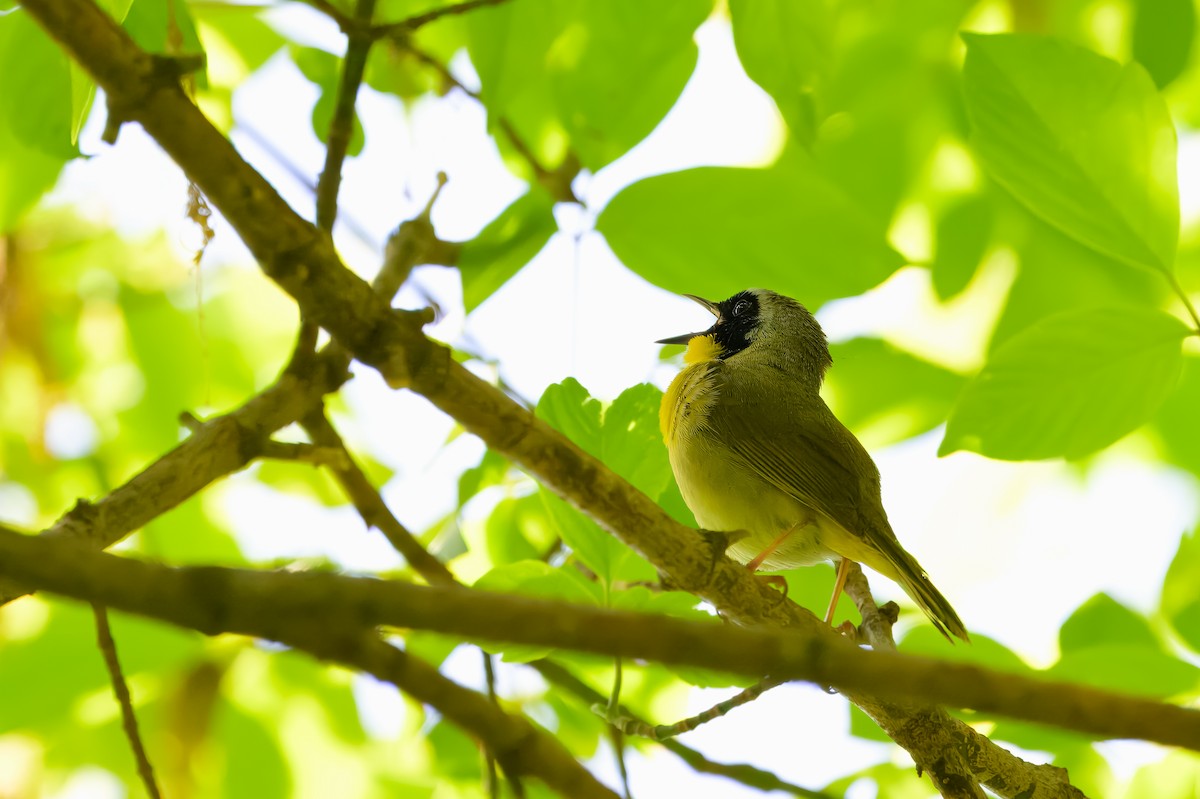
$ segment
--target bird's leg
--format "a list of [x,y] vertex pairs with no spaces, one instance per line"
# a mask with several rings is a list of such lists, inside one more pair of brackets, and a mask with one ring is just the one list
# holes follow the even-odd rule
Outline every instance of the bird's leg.
[[775,539],[754,558],[745,565],[752,573],[757,571],[763,563],[782,543],[796,528],[800,526],[801,522],[797,522],[788,528]]
[[845,585],[851,562],[848,558],[842,557],[839,564],[832,595],[825,618],[825,623],[831,625],[837,603],[841,593]]

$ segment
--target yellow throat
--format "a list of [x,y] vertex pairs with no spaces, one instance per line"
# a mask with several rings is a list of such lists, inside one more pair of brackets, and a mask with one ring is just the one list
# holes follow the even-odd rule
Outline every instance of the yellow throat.
[[709,385],[703,364],[716,360],[721,356],[722,349],[712,335],[697,335],[689,340],[684,356],[685,367],[673,380],[663,396],[660,406],[660,428],[665,441],[669,447],[672,443],[677,421],[681,418],[681,409],[707,392]]

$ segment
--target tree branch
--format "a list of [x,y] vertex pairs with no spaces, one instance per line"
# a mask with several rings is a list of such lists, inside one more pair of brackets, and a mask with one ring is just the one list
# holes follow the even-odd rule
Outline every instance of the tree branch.
[[98,604],[92,605],[97,631],[97,642],[109,673],[115,697],[121,709],[123,729],[133,751],[138,773],[149,796],[153,799],[161,799],[161,794],[140,734],[136,715],[129,690],[120,665],[115,642],[112,636],[106,608]]
[[316,192],[316,226],[327,233],[332,231],[337,214],[337,200],[342,178],[342,169],[353,133],[356,100],[370,49],[375,40],[364,28],[370,24],[375,9],[375,0],[356,0],[355,21],[360,28],[347,33],[348,42],[333,112],[326,138],[326,155]]
[[[811,634],[833,637],[811,614],[783,601],[718,552],[714,553],[695,532],[676,523],[654,503],[492,387],[452,362],[448,350],[427,340],[420,332],[421,317],[394,311],[340,262],[329,240],[291,210],[267,182],[238,156],[231,144],[203,116],[175,83],[162,80],[151,57],[90,0],[26,0],[24,7],[112,97],[117,97],[125,118],[139,121],[234,226],[265,272],[298,302],[305,319],[324,327],[348,351],[379,370],[391,385],[411,387],[593,518],[670,575],[676,585],[704,596],[734,621],[795,626]],[[971,741],[977,734],[937,710],[920,710],[882,703],[864,693],[849,695],[925,768],[936,776],[948,745]]]
[[170,568],[94,551],[69,541],[22,535],[0,527],[0,570],[14,578],[44,590],[159,619],[209,634],[236,633],[289,643],[308,636],[338,638],[329,631],[387,626],[432,630],[473,639],[567,648],[597,654],[695,666],[755,676],[769,674],[902,701],[936,702],[1070,729],[1105,738],[1136,738],[1200,751],[1200,711],[1081,686],[992,671],[980,667],[896,653],[862,650],[843,637],[675,619],[459,588],[429,587],[319,572],[297,573],[206,567]]

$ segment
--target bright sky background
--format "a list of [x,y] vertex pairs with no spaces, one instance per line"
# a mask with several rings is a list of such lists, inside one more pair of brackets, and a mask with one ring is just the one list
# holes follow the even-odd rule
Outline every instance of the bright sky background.
[[[1145,612],[1155,607],[1162,576],[1183,532],[1196,519],[1196,488],[1190,475],[1147,465],[1133,457],[1146,443],[1135,435],[1106,451],[1086,477],[1062,462],[1005,464],[966,453],[936,458],[941,430],[874,454],[882,473],[885,505],[899,537],[927,569],[973,632],[997,638],[1039,666],[1054,660],[1058,627],[1071,610],[1100,590]],[[704,164],[763,164],[775,155],[783,136],[775,105],[740,70],[726,23],[712,20],[699,29],[700,63],[680,102],[652,135],[625,157],[576,186],[590,208],[559,207],[560,235],[516,278],[467,320],[456,310],[429,330],[440,339],[469,342],[499,360],[506,380],[527,398],[536,399],[548,384],[574,375],[597,396],[614,397],[627,386],[648,380],[665,387],[676,367],[659,363],[656,339],[707,325],[703,309],[643,282],[618,263],[592,228],[594,216],[621,187],[648,175]],[[469,238],[524,190],[504,168],[486,131],[483,109],[463,94],[417,103],[406,112],[396,100],[363,89],[359,106],[367,133],[366,151],[346,165],[342,208],[380,245],[394,226],[424,205],[439,170],[451,177],[433,215],[440,235],[453,241]],[[389,391],[372,371],[360,368],[345,393],[355,414],[348,435],[398,471],[384,493],[399,519],[418,531],[453,509],[457,474],[480,457],[483,446],[466,436],[443,449],[453,423],[417,396]],[[815,786],[888,756],[884,746],[829,735],[847,726],[846,702],[809,686],[787,686],[684,739],[720,761],[759,763],[802,785]],[[880,333],[914,352],[970,370],[979,363],[991,317],[1012,271],[998,261],[949,307],[937,307],[925,271],[909,267],[863,298],[830,304],[819,315],[832,339]],[[128,234],[166,228],[187,264],[199,235],[183,217],[186,185],[178,170],[136,126],[125,126],[116,149],[99,143],[103,114],[95,114],[82,140],[83,151],[97,157],[70,163],[54,199],[76,203]],[[352,569],[388,568],[399,561],[380,535],[364,532],[353,511],[318,508],[298,498],[274,494],[243,475],[224,482],[214,494],[252,559],[326,555]],[[317,92],[285,58],[277,58],[237,92],[234,112],[315,180],[323,158],[308,117]],[[661,751],[648,766],[636,755],[631,763],[635,796],[763,796],[718,778],[699,778]],[[235,132],[235,143],[301,213],[311,214],[313,196],[248,138]],[[396,733],[403,707],[393,691],[363,679],[358,690],[369,726],[383,736]],[[254,268],[232,230],[222,222],[203,266],[205,283],[218,268]],[[311,41],[340,54],[341,37],[314,12],[299,7],[280,10],[279,19]],[[413,278],[448,310],[461,302],[457,274],[448,269],[423,268]],[[365,276],[375,270],[380,253],[339,227],[337,240],[347,260]],[[1184,218],[1197,211],[1194,140],[1184,139],[1182,149]],[[1119,773],[1158,753],[1146,744],[1114,744]],[[479,685],[477,656],[451,661],[457,678]],[[698,712],[729,692],[695,691],[691,705]],[[898,588],[877,575],[871,583],[882,599],[902,597]],[[529,679],[520,668],[501,671],[502,690]],[[755,283],[730,263],[730,293]],[[467,84],[476,84],[468,62],[461,58],[453,67]],[[600,756],[595,765],[612,783],[611,758]],[[397,304],[417,306],[421,297],[409,287]]]

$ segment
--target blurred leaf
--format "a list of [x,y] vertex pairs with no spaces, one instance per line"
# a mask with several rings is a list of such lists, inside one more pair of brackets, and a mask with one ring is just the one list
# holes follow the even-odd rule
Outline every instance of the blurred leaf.
[[482,761],[477,744],[457,726],[444,720],[440,720],[423,736],[432,748],[432,757],[437,766],[438,775],[446,780],[478,782],[480,778]]
[[772,96],[793,134],[806,146],[812,143],[822,116],[820,90],[827,79],[831,57],[832,18],[824,0],[730,0],[729,9],[738,56],[748,76]]
[[1003,460],[1033,460],[1056,457],[1078,459],[1111,444],[1149,419],[1175,384],[1182,364],[1181,343],[1190,331],[1179,319],[1154,309],[1112,308],[1067,312],[1046,319],[1012,337],[993,352],[981,372],[967,386],[949,420],[939,455],[965,449]]
[[143,528],[138,535],[142,551],[155,558],[174,564],[194,564],[240,566],[245,565],[236,540],[224,527],[211,517],[206,505],[206,495],[197,495],[185,501],[175,508],[157,517]]
[[1087,50],[1053,39],[1013,34],[995,35],[963,34],[968,46],[964,77],[967,105],[973,125],[972,145],[988,172],[1033,212],[1085,244],[1128,264],[1166,271],[1173,267],[1179,231],[1179,210],[1174,129],[1166,107],[1146,72],[1137,64],[1122,66]]
[[361,723],[349,677],[344,671],[335,671],[308,656],[292,652],[280,652],[269,660],[272,675],[281,685],[281,692],[284,696],[307,695],[315,699],[324,714],[331,731],[347,744],[357,746],[363,745],[368,740]]
[[1200,538],[1194,530],[1182,535],[1179,547],[1169,567],[1163,583],[1161,602],[1161,611],[1190,649],[1194,652],[1200,652],[1200,595],[1195,588],[1200,582]]
[[1104,593],[1098,593],[1089,599],[1073,612],[1060,629],[1059,640],[1060,649],[1063,653],[1074,652],[1096,646],[1120,645],[1159,650],[1161,645],[1146,619]]
[[1047,678],[1082,684],[1110,690],[1157,698],[1169,697],[1194,689],[1200,682],[1200,669],[1159,650],[1128,644],[1107,644],[1063,652],[1061,659],[1045,672]]
[[[504,593],[513,593],[545,599],[592,605],[601,604],[600,587],[588,581],[572,568],[557,568],[538,560],[527,560],[497,566],[478,579],[474,584],[474,589]],[[488,652],[503,653],[505,662],[526,662],[547,656],[554,651],[554,647],[541,647],[529,645],[486,642],[480,645]]]
[[829,299],[857,294],[881,282],[903,263],[901,257],[887,245],[883,235],[839,189],[797,158],[768,169],[704,167],[643,179],[622,190],[602,212],[596,224],[617,256],[629,268],[661,288],[723,298],[749,285],[763,285],[798,299],[814,310]]
[[857,738],[891,744],[893,740],[880,728],[878,724],[856,705],[852,703],[846,703],[850,713],[849,728],[850,734]]
[[[211,36],[217,36],[240,61],[240,66],[244,76],[252,74],[284,46],[287,40],[261,18],[262,7],[230,3],[190,4],[189,8],[199,26],[202,40],[206,40]],[[211,58],[211,47],[205,47]]]
[[1153,422],[1158,432],[1158,437],[1165,459],[1186,468],[1196,475],[1200,475],[1200,425],[1196,424],[1196,408],[1200,406],[1200,357],[1188,356],[1183,359],[1182,376],[1175,390],[1168,395]]
[[1006,197],[1000,199],[1004,245],[1015,250],[1019,258],[1019,268],[989,342],[989,351],[994,351],[1014,335],[1037,322],[1068,310],[1123,306],[1138,308],[1159,308],[1165,299],[1167,287],[1161,276],[1142,270],[1128,269],[1116,261],[1086,247],[1033,216]]
[[3,640],[3,655],[0,659],[0,685],[20,686],[20,690],[5,690],[4,706],[0,729],[6,731],[27,730],[51,738],[62,729],[73,726],[73,708],[87,693],[107,689],[108,676],[95,642],[95,627],[91,609],[83,605],[35,597],[17,601],[44,604],[48,610],[45,625],[36,636],[17,641]]
[[1132,40],[1133,57],[1142,64],[1160,89],[1179,77],[1187,66],[1191,52],[1195,31],[1195,8],[1192,0],[1133,0],[1134,13],[1132,29]]
[[927,778],[919,774],[910,766],[902,766],[885,762],[866,768],[830,783],[824,790],[831,795],[843,796],[850,786],[865,780],[873,783],[876,789],[874,796],[890,799],[925,799],[931,794]]
[[[334,114],[340,78],[341,59],[320,49],[293,45],[290,50],[294,62],[307,79],[316,85],[320,93],[312,112],[312,123],[314,132],[319,141],[326,144],[330,125]],[[352,118],[352,130],[347,152],[350,157],[360,155],[365,142],[363,131],[357,113]]]
[[639,555],[614,536],[603,529],[591,519],[543,487],[539,492],[550,518],[554,523],[559,536],[584,565],[593,572],[607,585],[619,580],[624,581],[652,580],[657,576],[654,568]]
[[987,251],[992,233],[994,209],[990,195],[986,193],[972,193],[957,199],[938,217],[935,234],[934,255],[931,267],[932,284],[939,299],[945,301],[957,295],[970,283]]
[[[204,51],[199,39],[188,3],[165,0],[133,0],[122,25],[138,45],[154,55],[200,54]],[[206,66],[191,74],[200,88],[207,88]]]
[[858,338],[830,346],[834,364],[822,389],[836,415],[869,448],[886,446],[928,431],[944,422],[965,381],[962,376],[903,351],[880,339]]
[[1163,759],[1140,767],[1130,782],[1128,791],[1124,795],[1124,799],[1189,799],[1194,796],[1196,787],[1200,782],[1200,763],[1194,753],[1182,751],[1169,751]]
[[329,472],[312,464],[297,461],[274,459],[264,459],[257,467],[255,476],[263,484],[281,492],[314,500],[327,507],[336,507],[349,504],[346,495]]
[[462,278],[464,308],[468,314],[489,297],[538,254],[558,229],[553,214],[554,201],[545,191],[534,185],[523,195],[511,204],[473,239],[463,244],[458,260],[458,267]]
[[224,769],[220,773],[223,778],[218,795],[232,799],[257,799],[268,796],[288,796],[292,789],[292,777],[279,741],[277,728],[267,720],[249,714],[232,704],[224,703],[217,715],[217,728],[212,735],[222,743]]
[[978,633],[971,634],[971,646],[956,645],[948,641],[930,625],[924,623],[909,630],[900,641],[899,648],[904,653],[934,657],[952,662],[973,664],[1007,673],[1029,675],[1035,672],[1019,655],[998,641]]
[[67,58],[21,8],[0,16],[0,70],[4,87],[0,94],[0,236],[12,230],[23,215],[54,184],[63,165],[78,154],[72,134],[72,87]]
[[609,0],[594,2],[567,0],[573,8],[573,19],[561,31],[545,55],[545,64],[562,124],[571,137],[571,148],[592,172],[619,158],[649,134],[673,106],[693,72],[699,52],[692,35],[713,9],[713,0],[682,0],[656,5],[650,14],[643,0]]
[[491,120],[509,121],[547,169],[560,164],[568,148],[577,154],[585,167],[595,171],[619,157],[648,135],[675,102],[693,70],[698,53],[692,34],[713,8],[711,0],[686,0],[658,6],[650,14],[639,0],[584,2],[580,0],[516,0],[498,6],[479,9],[468,16],[469,54],[480,79],[482,96]]
[[534,493],[518,498],[509,497],[500,501],[492,511],[486,522],[487,553],[491,564],[500,565],[530,559],[539,559],[549,550],[557,534],[557,529],[547,514],[541,499]]
[[[0,236],[14,229],[23,216],[54,184],[68,158],[50,155],[22,144],[4,124],[0,124]],[[0,43],[0,53],[4,45]]]
[[466,470],[460,475],[458,483],[457,505],[459,510],[471,499],[484,489],[501,483],[508,473],[509,463],[506,458],[493,450],[487,449],[484,454],[479,464]]
[[3,77],[4,89],[0,94],[0,132],[9,131],[22,146],[63,161],[79,155],[73,139],[72,88],[67,56],[30,17],[23,8],[0,16],[0,73]]

